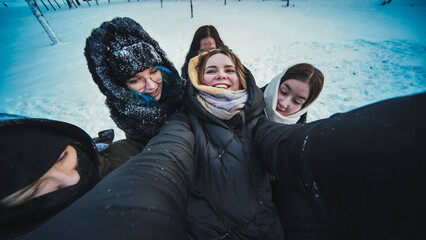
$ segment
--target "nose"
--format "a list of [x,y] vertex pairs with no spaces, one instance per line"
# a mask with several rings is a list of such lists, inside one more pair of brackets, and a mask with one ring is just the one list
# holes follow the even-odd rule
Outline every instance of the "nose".
[[146,82],[146,88],[147,90],[151,90],[156,88],[156,83],[150,79],[147,79]]
[[219,70],[221,71],[218,71],[216,76],[218,80],[219,79],[225,79],[226,78],[226,74],[225,73],[223,70]]
[[57,161],[54,165],[43,177],[44,179],[48,180],[50,188],[54,189],[47,189],[50,191],[70,186],[74,185],[78,183],[80,179],[80,175],[76,169],[78,162],[77,155],[73,152],[69,152],[64,158]]
[[283,98],[281,98],[279,102],[279,103],[281,106],[281,107],[286,109],[289,105],[289,98],[285,97]]
[[75,165],[72,165],[71,161],[67,161],[69,162],[62,163],[62,164],[51,169],[49,176],[48,176],[52,181],[58,188],[62,188],[74,185],[78,183],[80,179],[80,176],[78,172],[75,168]]

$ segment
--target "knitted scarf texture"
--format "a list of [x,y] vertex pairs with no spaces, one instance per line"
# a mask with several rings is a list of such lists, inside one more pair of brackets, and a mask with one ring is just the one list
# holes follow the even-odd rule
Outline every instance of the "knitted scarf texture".
[[239,91],[228,92],[224,92],[216,94],[211,94],[207,92],[203,91],[199,91],[199,94],[197,94],[197,98],[204,107],[207,110],[220,119],[224,120],[228,120],[241,111],[244,106],[247,99],[247,92],[244,90],[237,90]]

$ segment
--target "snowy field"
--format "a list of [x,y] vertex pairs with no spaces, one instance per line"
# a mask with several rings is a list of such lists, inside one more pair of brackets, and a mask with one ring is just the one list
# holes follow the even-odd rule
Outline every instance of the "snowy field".
[[283,7],[284,3],[277,0],[266,1],[258,0],[227,0],[227,5],[215,0],[193,0],[194,18],[190,18],[190,1],[164,1],[162,9],[159,0],[136,1],[118,0],[99,0],[99,6],[92,0],[90,8],[84,1],[78,9],[66,9],[62,1],[56,0],[63,7],[57,11],[47,11],[40,3],[40,8],[62,43],[54,46],[23,0],[0,0],[9,6],[0,5],[0,112],[60,120],[72,123],[84,129],[94,138],[100,130],[114,128],[117,140],[125,137],[111,120],[102,95],[93,81],[87,67],[83,52],[85,41],[92,29],[117,16],[132,18],[141,24],[166,52],[179,71],[183,63],[195,30],[201,25],[212,24],[217,28],[223,40],[241,59],[254,75],[260,88],[287,66],[301,62],[308,62],[321,69],[325,76],[325,85],[321,96],[311,109],[308,120],[311,121],[391,97],[407,95],[426,91],[426,3],[422,0],[395,0],[383,7],[380,0],[290,0],[291,8]]

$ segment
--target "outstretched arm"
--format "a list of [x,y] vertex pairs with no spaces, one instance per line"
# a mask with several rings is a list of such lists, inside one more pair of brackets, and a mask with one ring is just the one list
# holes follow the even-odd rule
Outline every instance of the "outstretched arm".
[[69,207],[61,212],[41,226],[27,237],[37,239],[186,239],[186,226],[185,219],[187,198],[194,170],[193,152],[194,138],[189,125],[179,119],[173,120],[166,124],[160,133],[150,141],[144,150],[105,178],[88,193]]
[[322,204],[355,223],[365,224],[373,231],[382,237],[392,239],[406,239],[412,236],[422,236],[426,233],[420,222],[426,213],[424,205],[426,177],[426,125],[426,93],[387,100],[363,107],[346,113],[338,114],[330,118],[303,125],[284,126],[264,120],[260,122],[254,133],[254,145],[259,156],[284,185],[300,193],[312,201]]

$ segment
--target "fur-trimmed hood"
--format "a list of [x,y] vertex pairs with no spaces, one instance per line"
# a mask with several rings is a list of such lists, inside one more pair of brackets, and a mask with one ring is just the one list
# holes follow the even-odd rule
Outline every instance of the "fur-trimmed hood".
[[[120,129],[124,131],[127,137],[144,143],[148,142],[154,135],[156,135],[169,116],[177,110],[181,104],[186,84],[186,81],[180,77],[172,62],[167,58],[166,54],[155,40],[151,38],[141,25],[129,18],[114,18],[112,21],[104,22],[100,27],[93,30],[90,37],[86,41],[85,54],[92,77],[102,93],[106,96],[106,104],[110,111],[111,117]],[[171,76],[167,88],[166,94],[158,103],[153,106],[147,106],[147,103],[142,101],[134,94],[125,87],[126,81],[138,73],[155,66],[161,66],[166,68],[171,71]]]

